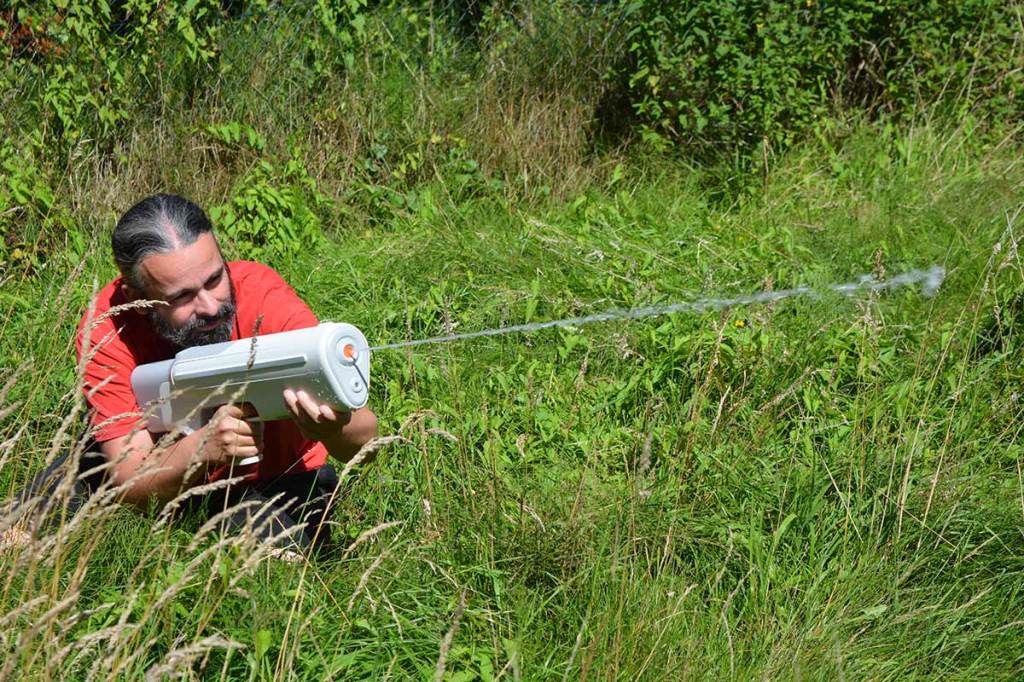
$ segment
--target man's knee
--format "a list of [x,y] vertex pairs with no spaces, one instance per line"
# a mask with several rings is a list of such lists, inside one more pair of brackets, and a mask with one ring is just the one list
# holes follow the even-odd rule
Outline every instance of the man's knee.
[[329,462],[315,470],[315,489],[318,495],[335,495],[338,491],[340,483],[338,473],[335,467]]

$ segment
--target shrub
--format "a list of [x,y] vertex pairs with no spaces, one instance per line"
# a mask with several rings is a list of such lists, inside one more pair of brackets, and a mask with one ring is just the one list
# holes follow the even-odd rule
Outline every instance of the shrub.
[[832,3],[807,0],[798,3],[763,0],[702,1],[689,3],[637,0],[626,6],[629,27],[628,56],[618,68],[626,73],[631,98],[642,123],[642,134],[657,144],[677,143],[700,156],[721,157],[758,155],[787,146],[823,118],[849,106],[901,114],[933,101],[954,107],[954,114],[975,106],[991,117],[1015,119],[1020,117],[1019,99],[1024,81],[1019,68],[1022,46],[1019,18],[1022,4],[972,0],[963,3],[866,0]]
[[211,218],[234,245],[236,253],[242,258],[257,259],[296,254],[301,250],[317,243],[322,237],[320,211],[330,208],[331,200],[319,192],[315,179],[309,175],[297,151],[295,149],[282,168],[262,159],[237,183],[229,202],[210,208]]
[[70,218],[57,201],[48,172],[38,161],[43,156],[40,135],[36,133],[19,144],[8,138],[0,142],[0,276],[10,269],[30,273],[46,256],[45,240],[66,231],[68,238],[75,242],[79,253],[82,247],[80,233],[70,228]]

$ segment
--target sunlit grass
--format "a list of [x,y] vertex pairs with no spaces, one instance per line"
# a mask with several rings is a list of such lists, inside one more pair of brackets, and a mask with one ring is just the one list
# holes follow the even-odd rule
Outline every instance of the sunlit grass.
[[[730,205],[708,200],[698,176],[658,167],[629,166],[613,186],[591,185],[567,201],[511,207],[500,195],[436,203],[355,233],[340,229],[317,251],[274,263],[322,318],[354,322],[376,343],[710,294],[732,294],[945,264],[950,276],[932,300],[909,289],[848,300],[836,297],[391,352],[373,357],[372,398],[384,435],[403,435],[346,485],[334,533],[360,542],[340,560],[294,565],[269,558],[252,537],[192,539],[201,518],[161,527],[116,507],[91,508],[26,546],[0,554],[0,677],[134,678],[179,669],[193,676],[239,679],[432,678],[443,653],[446,679],[707,678],[1013,678],[1021,674],[1024,490],[1021,478],[1019,317],[1024,275],[1017,253],[1022,172],[1010,147],[985,155],[927,129],[880,133],[868,126],[835,150],[805,149],[781,165],[763,188]],[[95,285],[114,275],[101,230],[81,263],[55,258],[32,279],[4,287],[0,381],[14,377],[0,404],[0,490],[10,496],[46,458],[70,449],[78,435],[72,333]],[[889,164],[874,165],[881,149],[893,153]]]

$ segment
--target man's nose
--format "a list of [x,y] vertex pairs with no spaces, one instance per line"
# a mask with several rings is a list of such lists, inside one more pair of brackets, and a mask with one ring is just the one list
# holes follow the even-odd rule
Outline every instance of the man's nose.
[[214,317],[218,313],[220,306],[219,302],[210,291],[202,290],[196,295],[196,299],[195,315],[203,317]]

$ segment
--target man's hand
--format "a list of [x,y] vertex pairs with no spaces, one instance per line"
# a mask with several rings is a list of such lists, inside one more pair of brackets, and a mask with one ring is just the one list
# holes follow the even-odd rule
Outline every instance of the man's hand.
[[[162,503],[172,499],[188,488],[201,482],[209,468],[227,464],[238,458],[255,455],[262,450],[262,425],[245,421],[245,417],[256,415],[250,405],[240,406],[229,405],[218,408],[212,418],[204,427],[153,453],[156,437],[145,429],[100,444],[103,454],[112,465],[110,472],[115,486],[127,485],[120,499],[145,510],[153,497]],[[198,461],[204,465],[197,468],[192,465]]]
[[353,412],[338,412],[326,404],[319,403],[303,390],[295,391],[287,388],[282,394],[294,421],[304,437],[324,443],[331,455],[342,461],[347,461],[358,452],[363,445],[377,434],[377,418],[370,409],[362,408]]
[[258,455],[262,448],[262,425],[246,421],[245,417],[255,416],[255,412],[248,403],[243,407],[236,405],[225,405],[217,409],[210,421],[204,427],[207,431],[202,455],[204,460],[212,464],[227,464],[232,460]]

